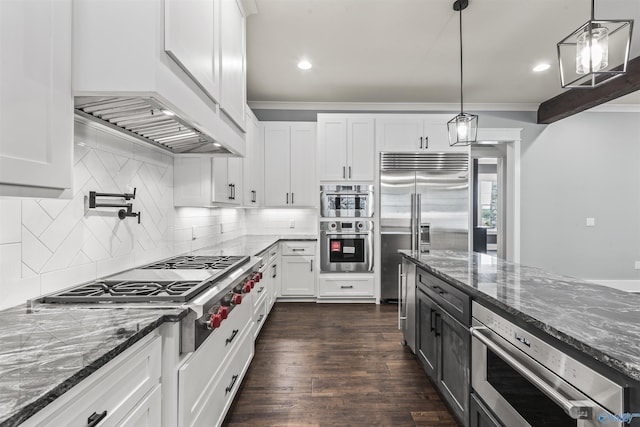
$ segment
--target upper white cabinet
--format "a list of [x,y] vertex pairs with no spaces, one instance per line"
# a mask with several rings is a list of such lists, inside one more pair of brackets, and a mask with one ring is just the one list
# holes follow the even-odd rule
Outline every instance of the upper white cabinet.
[[220,0],[164,0],[165,18],[164,36],[165,50],[194,80],[213,100],[219,102],[220,94]]
[[[237,91],[232,95],[226,95],[223,59],[229,50],[225,46],[224,27],[230,25],[241,33],[234,36],[244,44],[244,19],[237,16],[240,11],[235,0],[200,1],[196,0],[93,0],[89,1],[73,1],[73,93],[77,96],[151,97],[195,125],[197,129],[219,142],[235,154],[245,155],[244,133],[239,125],[244,123],[244,115],[237,117],[227,105],[246,104],[245,93]],[[238,40],[228,42],[233,47],[231,57],[240,62],[238,74],[244,74],[244,57],[238,58]],[[220,104],[225,106],[225,110],[237,125],[232,123],[220,110]],[[216,82],[219,76],[219,80],[219,105],[214,102],[217,93]],[[220,54],[216,54],[216,36],[219,30]],[[214,14],[219,6],[220,14]],[[236,77],[234,81],[244,78]]]
[[180,156],[174,158],[174,206],[210,206],[212,193],[212,158],[200,156]]
[[315,186],[315,151],[316,130],[315,123],[272,122],[261,124],[264,141],[265,189],[265,207],[305,207],[315,206],[318,192]]
[[0,195],[20,196],[55,197],[72,186],[73,106],[71,83],[72,17],[72,0],[31,1],[17,0],[1,0],[0,5],[0,38],[4,58],[0,63]]
[[260,142],[260,130],[258,121],[248,108],[247,110],[246,131],[246,152],[243,169],[244,173],[243,188],[244,192],[243,201],[244,206],[253,207],[259,207],[263,206],[264,194],[264,169],[263,146]]
[[375,126],[375,118],[352,115],[340,115],[318,114],[318,139],[319,177],[320,181],[373,181],[375,164],[375,140],[374,136]]
[[241,6],[237,0],[221,0],[221,19],[220,23],[221,35],[221,108],[240,128],[245,129],[246,83],[246,68],[245,17]]
[[243,159],[235,157],[217,157],[212,159],[213,163],[213,179],[211,199],[213,203],[222,203],[234,205],[241,205],[243,201],[242,179],[243,171]]
[[375,138],[378,151],[445,151],[465,151],[468,147],[451,147],[448,142],[447,123],[453,116],[437,115],[404,115],[391,117],[387,116],[376,118],[376,129]]

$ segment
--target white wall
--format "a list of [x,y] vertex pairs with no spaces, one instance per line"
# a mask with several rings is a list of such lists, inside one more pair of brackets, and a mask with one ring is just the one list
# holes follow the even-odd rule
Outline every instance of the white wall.
[[[640,279],[640,270],[635,270],[634,261],[640,261],[640,113],[583,112],[550,125],[535,138],[523,145],[521,164],[522,178],[521,197],[522,203],[521,262],[555,272],[586,279],[625,280]],[[595,219],[595,227],[586,227],[587,217]]]

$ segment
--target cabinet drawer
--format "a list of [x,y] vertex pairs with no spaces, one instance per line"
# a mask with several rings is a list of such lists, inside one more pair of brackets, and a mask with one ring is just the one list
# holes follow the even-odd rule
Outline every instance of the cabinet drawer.
[[[261,303],[262,301],[266,299],[268,292],[267,284],[265,280],[261,280],[261,281],[255,284],[254,288],[251,292],[253,304],[254,312]],[[255,314],[254,317],[255,319]]]
[[312,241],[286,241],[281,243],[282,255],[314,255],[315,251],[316,243]]
[[117,357],[34,416],[25,422],[22,426],[71,426],[86,427],[88,418],[94,413],[101,414],[106,411],[106,416],[100,421],[100,426],[117,426],[159,382],[161,375],[161,338],[157,333],[153,333]]
[[266,251],[267,257],[267,264],[272,264],[276,259],[279,254],[279,249],[278,244],[276,244],[272,246]]
[[235,351],[242,336],[250,329],[251,315],[253,308],[250,297],[234,308],[227,319],[222,322],[220,327],[212,334],[203,343],[182,366],[178,372],[178,380],[179,400],[178,405],[180,426],[189,426],[194,425],[193,421],[203,405],[207,405],[207,393],[216,379],[217,373],[227,357]]
[[254,339],[257,337],[262,327],[266,320],[267,314],[267,298],[262,298],[256,310],[254,310],[253,327],[253,331]]
[[156,427],[161,425],[162,411],[162,389],[160,384],[158,384],[128,416],[122,421],[124,422],[118,424],[118,427]]
[[470,326],[471,315],[470,304],[470,299],[468,295],[446,282],[421,269],[418,269],[418,286],[430,297],[439,304],[456,319],[466,326]]
[[330,278],[320,278],[319,283],[319,297],[374,297],[374,282],[373,278],[334,279]]
[[205,392],[206,396],[204,400],[205,404],[200,407],[193,420],[188,426],[220,426],[234,398],[253,356],[253,334],[245,331],[237,348],[226,360],[224,364],[216,375],[212,382],[212,386],[207,388]]

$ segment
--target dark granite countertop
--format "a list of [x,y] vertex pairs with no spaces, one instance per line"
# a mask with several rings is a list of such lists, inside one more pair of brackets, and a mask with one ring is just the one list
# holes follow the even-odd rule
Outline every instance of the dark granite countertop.
[[403,255],[426,270],[458,287],[485,305],[493,305],[558,339],[588,356],[636,381],[640,381],[640,295],[625,292],[573,278],[546,272],[540,269],[508,262],[485,254],[435,250],[428,253],[415,255],[410,251],[400,251]]
[[[25,305],[0,311],[0,427],[17,425],[44,407],[166,321],[178,321],[187,314],[187,308],[93,308],[75,305],[37,305],[28,313]],[[259,235],[240,237],[192,252],[194,254],[223,255],[256,255],[282,240],[318,240],[314,235]]]
[[25,306],[0,311],[0,427],[18,425],[148,334],[165,321],[178,321],[187,313],[186,309],[105,308],[91,309],[74,306],[40,305],[28,313]]

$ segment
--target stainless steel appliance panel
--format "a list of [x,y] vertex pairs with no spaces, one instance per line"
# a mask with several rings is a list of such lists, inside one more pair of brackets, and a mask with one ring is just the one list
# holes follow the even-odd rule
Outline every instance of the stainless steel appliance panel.
[[493,411],[503,424],[513,427],[545,425],[551,427],[591,427],[602,426],[605,419],[607,425],[619,427],[623,424],[612,418],[624,412],[624,389],[618,385],[559,350],[484,307],[473,302],[472,349],[472,387],[478,395]]
[[468,230],[469,212],[468,155],[461,153],[382,153],[380,175],[380,222],[382,266],[381,275],[381,300],[389,302],[398,300],[398,295],[395,277],[400,258],[397,254],[397,249],[407,249],[426,252],[432,249],[466,250],[468,246]]
[[368,217],[373,217],[374,213],[373,185],[324,185],[320,187],[320,207],[321,217],[326,218],[330,218],[343,217],[347,218]]
[[398,286],[399,298],[398,307],[399,329],[402,330],[405,343],[415,355],[416,347],[416,265],[404,258],[398,266],[399,270],[398,275]]
[[320,223],[320,258],[321,272],[373,272],[373,221],[331,221]]

